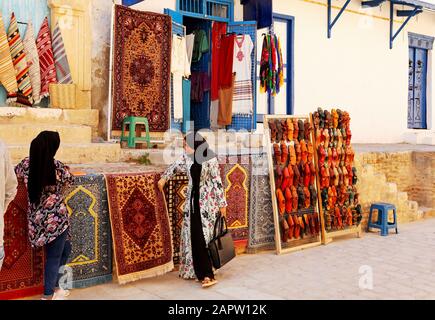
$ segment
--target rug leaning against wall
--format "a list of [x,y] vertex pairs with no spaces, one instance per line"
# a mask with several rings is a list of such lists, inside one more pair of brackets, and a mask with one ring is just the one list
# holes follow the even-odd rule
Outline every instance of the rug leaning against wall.
[[270,185],[267,161],[267,154],[252,155],[252,170],[250,194],[249,232],[248,247],[248,253],[254,253],[259,250],[270,249],[275,249],[275,230],[274,226],[272,202],[270,190]]
[[43,248],[33,249],[28,239],[28,231],[27,210],[28,206],[27,191],[24,182],[19,182],[18,191],[15,198],[8,208],[4,216],[5,222],[4,226],[5,230],[4,237],[5,257],[2,268],[0,272],[0,300],[9,299],[16,299],[43,293],[44,255]]
[[120,130],[123,119],[127,116],[148,117],[150,131],[165,132],[169,127],[170,120],[169,105],[170,75],[171,40],[171,18],[166,15],[156,13],[139,11],[117,5],[115,9],[114,44],[113,99],[112,130]]
[[170,271],[174,268],[172,247],[171,232],[163,194],[159,189],[157,184],[162,173],[156,172],[151,173],[119,174],[106,174],[107,187],[113,240],[113,245],[117,279],[120,284],[145,278],[161,275]]
[[107,198],[106,183],[103,174],[91,175],[80,176],[75,178],[74,184],[66,193],[65,201],[70,218],[70,225],[72,237],[72,251],[67,265],[73,269],[73,288],[81,288],[101,284],[112,280],[112,249],[110,223]]

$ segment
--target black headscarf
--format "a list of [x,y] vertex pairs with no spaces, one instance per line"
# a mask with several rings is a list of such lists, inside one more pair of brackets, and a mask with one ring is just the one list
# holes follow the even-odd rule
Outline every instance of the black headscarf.
[[215,157],[216,157],[215,153],[209,149],[209,145],[202,135],[197,132],[189,132],[185,138],[186,143],[190,148],[194,150],[193,154],[189,155],[193,161],[190,171],[192,179],[192,190],[194,194],[194,199],[198,199],[199,195],[199,190],[202,167],[203,162],[207,161]]
[[38,203],[40,199],[43,189],[47,186],[56,185],[56,173],[54,161],[54,157],[60,145],[60,138],[58,132],[48,131],[42,131],[32,142],[30,148],[30,154],[29,158],[30,162],[29,166],[28,189],[29,199],[31,203]]
[[198,132],[191,132],[186,135],[185,140],[188,146],[195,151],[191,156],[194,163],[202,165],[202,163],[216,157],[216,155],[209,147],[209,145],[203,136]]

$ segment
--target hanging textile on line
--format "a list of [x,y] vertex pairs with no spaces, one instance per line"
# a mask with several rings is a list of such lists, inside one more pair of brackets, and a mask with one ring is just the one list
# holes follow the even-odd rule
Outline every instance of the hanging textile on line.
[[23,41],[24,51],[26,55],[27,61],[29,65],[29,72],[30,80],[32,88],[32,93],[34,104],[38,104],[40,102],[41,80],[40,65],[38,53],[36,45],[36,39],[35,39],[33,26],[31,22],[29,22]]
[[11,57],[16,71],[16,76],[18,87],[17,97],[9,97],[10,101],[17,106],[32,106],[33,103],[32,90],[29,73],[29,67],[27,63],[26,56],[24,49],[23,43],[19,32],[18,27],[17,21],[14,13],[12,13],[11,19],[8,31],[8,39]]
[[53,83],[57,83],[55,63],[54,61],[52,43],[50,31],[48,23],[48,18],[46,17],[43,22],[40,29],[37,37],[36,44],[38,52],[40,66],[41,78],[41,87],[40,98],[49,97],[49,84]]
[[173,75],[173,84],[174,112],[174,120],[181,120],[183,117],[183,96],[182,92],[183,82],[183,77],[188,78],[190,75],[190,63],[188,57],[188,52],[186,46],[186,38],[177,35],[173,35],[172,40],[172,49],[171,68],[171,72]]
[[251,58],[251,54],[254,47],[251,37],[248,35],[238,35],[235,39],[233,55],[234,53],[233,62],[233,71],[235,74],[234,93],[233,100],[233,107],[232,114],[252,114],[253,108],[253,93],[251,71],[252,67]]
[[266,92],[275,96],[279,91],[284,82],[283,71],[283,63],[281,47],[279,39],[273,34],[264,35],[263,40],[262,52],[260,66],[260,90],[263,94]]
[[[0,84],[3,85],[7,92],[8,96],[16,95],[18,88],[15,73],[14,65],[13,65],[8,43],[7,35],[4,28],[4,25],[1,13],[0,14]],[[8,105],[11,101],[7,101]]]

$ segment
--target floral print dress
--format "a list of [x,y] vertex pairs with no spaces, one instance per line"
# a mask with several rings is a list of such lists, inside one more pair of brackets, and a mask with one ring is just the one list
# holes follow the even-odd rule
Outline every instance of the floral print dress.
[[[58,160],[54,160],[55,164],[57,185],[53,186],[48,186],[43,190],[39,203],[29,203],[28,212],[28,217],[29,239],[33,247],[41,247],[51,242],[68,229],[69,225],[69,218],[63,195],[64,188],[73,183],[73,177],[70,172],[68,167]],[[27,188],[29,172],[29,158],[27,157],[20,162],[14,169],[18,179],[23,179]]]
[[[204,237],[207,244],[212,240],[216,218],[219,212],[220,208],[227,206],[217,158],[212,158],[202,164],[201,178],[200,183],[200,197],[199,201],[202,225]],[[184,154],[170,166],[161,177],[167,181],[176,174],[182,172],[188,175],[189,179],[185,203],[180,245],[180,265],[179,272],[181,278],[188,279],[196,279],[193,264],[191,241],[191,225],[190,212],[191,208],[192,178],[190,174],[190,169],[193,163],[192,159],[186,154]]]

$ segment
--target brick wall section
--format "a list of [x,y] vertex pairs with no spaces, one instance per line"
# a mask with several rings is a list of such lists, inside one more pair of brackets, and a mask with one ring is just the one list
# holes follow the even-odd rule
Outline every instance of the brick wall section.
[[408,151],[406,152],[396,152],[392,153],[370,152],[357,154],[356,156],[362,166],[367,164],[372,166],[377,173],[385,174],[387,181],[396,183],[398,191],[402,191],[407,192],[409,200],[417,201],[419,205],[424,207],[435,208],[435,152],[422,152]]

